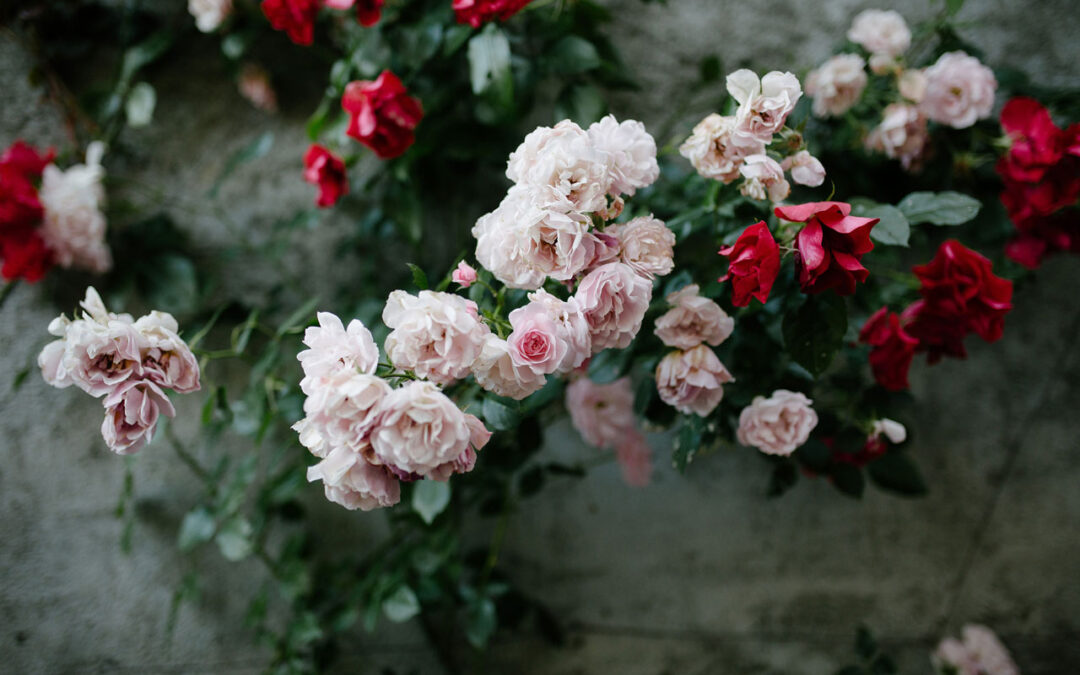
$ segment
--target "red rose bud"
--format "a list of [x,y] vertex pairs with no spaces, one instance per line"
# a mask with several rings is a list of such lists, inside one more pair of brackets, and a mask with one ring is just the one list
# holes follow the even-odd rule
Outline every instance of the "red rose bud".
[[884,388],[891,391],[901,391],[909,388],[908,373],[919,344],[918,340],[905,331],[901,324],[900,316],[889,312],[887,307],[883,307],[867,320],[859,334],[859,341],[871,346],[869,361],[876,381]]
[[764,304],[767,300],[780,268],[779,248],[765,222],[762,221],[745,229],[733,245],[720,250],[719,254],[729,259],[729,266],[726,274],[718,280],[722,282],[732,280],[732,303],[738,307],[744,307],[748,305],[752,296]]
[[314,25],[320,6],[320,0],[262,0],[261,9],[274,29],[286,32],[290,40],[299,45],[309,45],[313,43]]
[[304,163],[305,167],[304,176],[305,181],[318,186],[320,191],[316,201],[317,206],[324,208],[332,206],[343,196],[348,192],[349,186],[344,162],[325,148],[317,144],[312,144],[304,155]]
[[494,19],[505,21],[526,6],[532,0],[453,0],[452,5],[458,23],[468,24],[475,28]]
[[360,24],[365,27],[370,27],[376,24],[380,19],[384,0],[360,0],[357,4],[357,19]]
[[796,239],[797,252],[796,261],[800,285],[804,293],[817,294],[833,288],[838,295],[852,295],[858,282],[864,282],[870,272],[860,264],[860,257],[874,248],[869,233],[879,219],[850,216],[851,205],[839,202],[819,202],[792,206],[776,207],[774,211],[777,217],[788,221],[807,223]]
[[342,100],[342,107],[350,115],[350,122],[346,133],[370,148],[382,159],[394,158],[404,153],[415,141],[414,130],[424,115],[419,100],[408,95],[404,86],[396,75],[387,70],[382,72],[375,81],[354,81],[347,85]]

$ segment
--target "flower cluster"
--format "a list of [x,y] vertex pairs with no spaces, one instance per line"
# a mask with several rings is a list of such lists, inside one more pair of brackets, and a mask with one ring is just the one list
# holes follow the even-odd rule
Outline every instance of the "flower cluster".
[[97,291],[90,286],[82,303],[83,317],[72,320],[62,315],[49,324],[49,333],[60,338],[46,345],[37,359],[46,382],[59,389],[74,385],[96,398],[104,397],[105,417],[102,427],[102,434],[109,448],[120,455],[133,454],[151,440],[160,414],[175,417],[175,410],[164,390],[187,394],[200,389],[199,365],[189,347],[179,335],[177,322],[170,314],[156,311],[135,320],[131,315],[108,312]]
[[893,10],[866,10],[855,17],[847,37],[867,51],[868,59],[857,53],[843,53],[832,57],[807,76],[806,91],[813,99],[813,113],[819,117],[837,117],[845,115],[860,101],[870,81],[870,75],[890,78],[890,102],[885,106],[880,120],[865,138],[866,148],[898,160],[906,170],[917,170],[927,155],[929,138],[928,122],[932,121],[958,129],[970,127],[978,120],[990,116],[997,84],[993,72],[973,57],[963,52],[947,52],[925,70],[906,66],[903,57],[911,45],[911,32],[903,18]]
[[[741,193],[753,199],[781,202],[789,195],[791,187],[785,176],[785,171],[789,171],[794,182],[813,187],[824,183],[825,171],[821,163],[801,147],[801,138],[794,132],[785,128],[785,122],[804,92],[798,80],[792,73],[773,71],[760,78],[750,70],[742,69],[729,74],[726,81],[727,90],[739,105],[734,116],[711,114],[694,127],[692,134],[680,147],[680,153],[689,160],[700,175],[728,184],[742,178]],[[785,140],[784,147],[792,153],[778,160],[768,154],[767,149],[777,136]]]
[[963,341],[968,334],[974,333],[987,342],[997,341],[1003,333],[1005,316],[1012,308],[1012,282],[993,275],[991,261],[954,240],[943,242],[931,263],[912,268],[921,283],[921,299],[910,305],[898,315],[882,307],[865,323],[860,333],[860,341],[871,346],[870,362],[876,381],[886,389],[897,391],[909,388],[908,371],[915,354],[925,352],[931,365],[945,356],[965,358],[966,352]]
[[570,414],[572,423],[587,443],[600,449],[614,449],[626,483],[633,486],[646,486],[651,479],[652,465],[652,451],[636,422],[633,409],[634,397],[630,377],[624,377],[607,384],[598,384],[585,377],[577,377],[566,387],[565,406]]
[[1008,651],[994,632],[987,627],[979,625],[965,625],[962,630],[962,639],[947,638],[942,641],[932,655],[931,660],[935,670],[943,675],[1019,675],[1020,671]]
[[53,152],[42,153],[22,142],[16,142],[0,156],[0,259],[3,263],[0,273],[7,280],[22,278],[31,282],[40,280],[52,265],[81,268],[97,273],[106,272],[112,265],[110,252],[105,243],[106,222],[101,207],[104,201],[102,182],[104,175],[100,162],[105,148],[100,142],[92,143],[87,149],[87,163],[74,165],[65,171],[52,164]]
[[1010,148],[997,164],[997,172],[1005,184],[1001,198],[1019,234],[1006,246],[1006,253],[1010,258],[1031,269],[1037,268],[1048,254],[1058,251],[1080,252],[1080,216],[1075,208],[1080,197],[1080,122],[1063,130],[1055,125],[1047,109],[1034,99],[1019,96],[1007,102],[1001,113],[1001,126],[1009,138]]
[[[469,337],[454,331],[469,320],[455,322],[453,315],[465,301],[452,295],[446,298],[461,301],[441,308],[433,294],[419,300],[400,292],[389,301],[383,319],[396,330],[387,338],[386,349],[392,360],[411,365],[408,376],[395,372],[379,378],[379,352],[368,329],[355,319],[346,328],[335,314],[319,312],[318,326],[308,328],[303,339],[308,348],[297,355],[305,374],[299,385],[305,395],[304,418],[294,426],[303,445],[322,461],[308,469],[308,480],[322,480],[327,498],[350,509],[368,510],[395,504],[400,500],[400,483],[428,478],[445,482],[451,474],[471,471],[477,454],[491,436],[478,418],[464,412],[431,381],[408,379],[422,374],[438,374],[429,366],[443,360],[460,359]],[[425,343],[417,333],[417,322],[428,310],[434,310],[432,320],[451,322],[432,328]],[[404,346],[400,332],[411,332],[410,346]],[[439,341],[445,349],[441,354],[429,353]],[[473,311],[474,325],[466,325],[466,330],[480,330]],[[390,382],[406,381],[396,388]]]

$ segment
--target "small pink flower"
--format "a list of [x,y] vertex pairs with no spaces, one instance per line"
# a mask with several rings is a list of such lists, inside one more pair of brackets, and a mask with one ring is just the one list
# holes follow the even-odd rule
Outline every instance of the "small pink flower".
[[661,220],[650,216],[636,218],[624,224],[607,227],[606,233],[616,237],[619,241],[621,260],[639,274],[649,279],[659,276],[665,276],[671,272],[674,267],[673,257],[676,240],[674,232]]
[[816,427],[818,419],[811,400],[801,393],[778,389],[768,398],[757,396],[740,414],[737,438],[742,445],[755,447],[767,454],[788,456],[807,441],[812,430]]
[[570,414],[572,423],[587,443],[595,447],[605,449],[616,447],[635,427],[633,408],[634,397],[630,377],[624,377],[609,384],[598,385],[586,377],[581,377],[570,383],[566,389],[565,404]]
[[897,84],[900,95],[909,101],[917,104],[921,102],[925,97],[927,85],[927,79],[924,71],[920,69],[907,69],[899,76]]
[[655,375],[660,399],[680,412],[707,417],[723,399],[723,384],[734,381],[733,377],[708,346],[701,344],[686,351],[675,351],[670,353],[659,362]]
[[186,343],[178,334],[179,328],[175,318],[170,314],[155,310],[137,320],[132,326],[147,340],[142,352],[142,365],[147,377],[162,387],[183,394],[200,390],[200,371],[198,361]]
[[737,119],[733,116],[724,117],[714,113],[709,115],[694,127],[692,134],[679,148],[680,154],[688,159],[699,175],[728,184],[739,178],[739,170],[748,155],[765,153],[766,142],[758,140],[751,142],[744,138],[736,138]]
[[113,389],[104,400],[106,412],[102,428],[102,435],[110,450],[118,454],[125,455],[134,454],[151,440],[160,414],[170,417],[175,417],[175,409],[163,391],[154,383],[142,379],[142,381],[129,381]]
[[247,63],[241,69],[238,81],[238,89],[241,96],[257,109],[270,113],[276,113],[278,109],[277,96],[271,83],[269,73],[259,65],[252,63]]
[[856,16],[850,29],[847,34],[848,39],[862,46],[873,54],[893,57],[900,56],[909,48],[911,41],[911,32],[901,15],[893,10],[878,10],[870,9],[862,12]]
[[722,308],[712,300],[699,295],[699,285],[691,284],[667,296],[666,300],[673,308],[656,320],[655,333],[665,345],[679,349],[688,350],[704,342],[716,347],[730,336],[734,328],[734,320],[724,312]]
[[652,283],[638,274],[628,265],[616,262],[599,267],[588,274],[581,282],[575,295],[590,326],[593,353],[612,347],[626,348],[637,334],[651,299]]
[[591,354],[591,341],[588,323],[576,299],[572,298],[565,302],[541,289],[531,294],[529,304],[511,312],[509,318],[513,331],[507,340],[513,359],[518,366],[531,368],[537,374],[566,373],[580,365]]
[[778,203],[786,199],[790,192],[790,185],[785,178],[783,169],[775,160],[764,154],[748,156],[740,168],[741,175],[746,179],[740,189],[742,195],[758,200],[768,199],[774,203]]
[[635,429],[626,433],[615,448],[616,457],[620,466],[624,482],[633,487],[645,487],[651,482],[653,453],[644,435],[639,431]]
[[813,111],[816,116],[822,117],[842,115],[857,103],[868,83],[868,77],[865,71],[866,62],[861,56],[854,54],[841,54],[831,58],[807,76],[806,91],[813,99]]
[[882,122],[870,132],[866,139],[866,148],[885,154],[888,157],[900,160],[903,167],[910,170],[918,166],[924,155],[929,136],[926,117],[922,114],[917,106],[903,103],[894,103],[884,108]]
[[962,630],[962,641],[951,638],[944,639],[930,658],[936,670],[942,673],[955,673],[955,675],[1021,675],[1019,670],[1008,651],[991,629],[980,625],[965,625]]
[[490,330],[479,318],[476,303],[453,294],[423,290],[416,297],[398,289],[391,293],[382,314],[383,321],[392,331],[386,338],[384,346],[389,359],[397,368],[414,371],[417,375],[441,384],[448,384],[468,374],[473,363],[479,355]]
[[391,506],[400,501],[400,483],[385,466],[374,465],[365,460],[360,454],[343,447],[334,450],[319,463],[307,469],[307,478],[309,482],[323,480],[325,493],[328,500],[341,505],[350,510],[370,511],[376,508]]
[[772,71],[759,79],[755,73],[745,68],[728,75],[726,79],[727,91],[740,104],[736,114],[736,127],[734,133],[736,143],[748,146],[754,146],[760,143],[770,143],[774,134],[784,127],[787,117],[794,109],[803,92],[797,77],[789,72]]
[[477,271],[462,259],[452,273],[451,278],[453,282],[464,288],[470,287],[478,279]]
[[781,167],[785,170],[790,172],[793,182],[810,187],[816,187],[822,185],[826,176],[825,169],[821,162],[806,150],[802,150],[793,155],[786,158],[781,162]]
[[[379,405],[392,390],[386,381],[373,375],[342,370],[321,379],[318,387],[311,390],[304,402],[305,419],[301,429],[301,441],[315,456],[324,456],[330,448],[347,447],[359,452],[367,445],[380,410]],[[305,431],[311,443],[304,442]]]
[[544,375],[527,366],[518,364],[507,341],[494,334],[488,334],[479,356],[470,367],[478,385],[487,391],[516,400],[524,399],[544,386],[547,380]]
[[987,118],[992,112],[997,84],[993,71],[974,58],[961,51],[942,54],[936,63],[925,70],[926,82],[926,92],[919,109],[931,120],[957,128],[969,128],[979,119]]
[[629,120],[619,123],[614,116],[609,115],[590,126],[587,132],[595,148],[608,157],[609,165],[609,193],[616,196],[624,194],[632,196],[636,190],[652,184],[659,177],[659,168],[656,157],[657,149],[655,141],[640,121]]
[[298,353],[297,358],[300,362],[305,375],[300,383],[301,391],[310,396],[323,379],[343,371],[371,374],[375,372],[379,359],[379,352],[370,332],[359,320],[351,320],[346,330],[340,318],[330,312],[318,312],[317,317],[319,325],[307,328],[302,342],[310,348]]

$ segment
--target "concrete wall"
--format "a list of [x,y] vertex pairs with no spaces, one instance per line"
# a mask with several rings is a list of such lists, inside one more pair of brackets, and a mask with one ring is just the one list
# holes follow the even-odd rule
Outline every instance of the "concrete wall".
[[[749,450],[703,458],[682,478],[661,467],[655,485],[642,492],[625,488],[610,465],[579,481],[556,485],[528,503],[511,527],[504,561],[524,587],[550,604],[571,630],[570,647],[556,650],[529,638],[503,638],[488,656],[487,673],[594,674],[828,673],[848,657],[854,625],[868,621],[902,660],[902,673],[927,673],[926,653],[944,632],[974,619],[998,628],[1026,673],[1080,673],[1079,497],[1075,413],[1080,401],[1080,364],[1073,342],[1080,333],[1080,310],[1075,301],[1080,259],[1052,260],[1035,283],[1020,292],[1003,341],[975,347],[969,361],[915,368],[917,458],[932,481],[930,498],[910,502],[870,492],[861,504],[845,500],[822,483],[806,482],[780,501],[763,499],[767,469]],[[0,661],[7,672],[258,673],[265,658],[241,623],[247,591],[259,585],[257,566],[221,564],[213,552],[187,560],[173,546],[178,519],[198,498],[198,486],[162,447],[151,447],[133,462],[140,508],[131,555],[119,551],[120,523],[111,515],[123,480],[124,462],[106,451],[97,437],[100,404],[75,391],[53,391],[33,375],[16,395],[9,376],[0,378]],[[132,138],[145,151],[125,198],[162,205],[205,245],[264,234],[275,216],[309,202],[312,194],[296,175],[306,105],[285,103],[283,115],[271,118],[246,107],[212,58],[195,55],[154,75],[160,98],[156,123]],[[702,56],[716,52],[729,70],[749,62],[764,67],[810,66],[824,57],[863,2],[671,0],[665,5],[616,0],[615,38],[645,84],[643,91],[616,99],[616,115],[642,117],[653,129],[671,116],[689,123],[712,108],[709,93],[671,111]],[[1080,19],[1072,1],[969,0],[962,16],[992,63],[1010,62],[1044,81],[1080,85],[1076,64]],[[0,33],[0,146],[18,137],[42,144],[59,142],[60,116],[26,83],[27,55],[10,37]],[[29,363],[46,339],[44,328],[56,312],[39,289],[22,287],[0,312],[0,372],[12,375]],[[387,664],[434,674],[439,668],[415,625],[360,636],[348,649],[342,671],[376,673]],[[332,280],[302,272],[321,268],[347,224],[340,216],[330,218],[289,253],[283,267],[316,293]],[[268,158],[240,170],[223,195],[226,213],[199,204],[226,156],[269,127],[278,139]],[[164,630],[171,594],[186,572],[196,566],[207,571],[201,601],[182,610],[171,641]],[[232,286],[259,298],[267,270],[240,266],[232,272]],[[357,547],[378,540],[380,517],[349,515]],[[549,452],[588,455],[565,426]],[[180,435],[193,440],[196,401],[181,408]],[[892,3],[912,19],[928,15],[929,2]]]

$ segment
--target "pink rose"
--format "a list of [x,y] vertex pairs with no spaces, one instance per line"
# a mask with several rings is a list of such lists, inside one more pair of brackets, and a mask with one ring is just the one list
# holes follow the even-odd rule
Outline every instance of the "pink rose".
[[951,638],[943,640],[931,657],[932,663],[939,672],[960,675],[1020,675],[1019,670],[1008,651],[991,629],[980,625],[965,625],[962,630],[962,641]]
[[874,55],[901,56],[911,45],[911,32],[901,15],[894,10],[878,10],[870,9],[862,12],[856,16],[850,29],[847,34],[849,40],[862,46]]
[[[314,388],[304,401],[304,410],[306,417],[301,426],[301,443],[317,456],[324,456],[328,450],[339,447],[348,447],[358,452],[367,444],[380,410],[380,402],[393,391],[386,381],[373,375],[344,370],[322,377],[318,387]],[[310,442],[305,442],[305,436]]]
[[659,177],[659,168],[656,156],[657,150],[655,141],[640,121],[630,120],[619,123],[611,114],[590,126],[587,133],[595,148],[606,156],[609,167],[609,193],[616,196],[623,194],[632,196],[636,190],[652,184]]
[[629,266],[637,273],[649,279],[669,274],[674,266],[673,258],[676,239],[675,235],[665,223],[651,216],[636,218],[624,224],[610,226],[604,231],[618,239],[621,251],[620,255],[622,262]]
[[727,90],[740,105],[736,113],[736,127],[734,132],[736,143],[754,147],[760,143],[770,143],[774,134],[784,127],[787,118],[802,95],[802,88],[796,76],[789,72],[772,71],[760,78],[751,70],[741,69],[728,75],[726,81]]
[[412,381],[386,395],[382,400],[378,419],[371,437],[371,444],[377,458],[399,478],[409,480],[424,476],[444,481],[450,473],[468,471],[476,458],[468,453],[471,449],[478,450],[472,443],[486,441],[482,434],[476,433],[475,426],[455,404],[431,382]]
[[452,273],[451,280],[463,288],[468,288],[478,279],[477,271],[462,259]]
[[822,117],[842,115],[857,103],[868,83],[868,78],[865,71],[866,63],[862,57],[854,54],[841,54],[831,58],[807,76],[806,91],[813,99],[813,111],[816,116]]
[[391,293],[382,314],[383,321],[392,331],[386,338],[384,346],[389,359],[397,368],[413,371],[419,376],[440,384],[448,384],[466,375],[479,354],[490,331],[486,325],[480,321],[476,304],[457,295],[423,290],[416,297],[398,289]]
[[566,389],[565,405],[570,414],[572,423],[587,443],[597,448],[606,449],[615,447],[622,442],[629,432],[634,432],[635,422],[633,411],[634,398],[630,377],[624,377],[609,384],[601,385],[594,383],[586,377],[581,377],[570,383]]
[[300,384],[302,391],[310,396],[322,379],[343,371],[374,374],[379,360],[379,353],[370,332],[359,320],[351,320],[346,330],[340,318],[330,312],[318,312],[317,317],[319,326],[306,328],[303,341],[309,348],[298,353],[297,358],[300,362],[305,375]]
[[620,467],[624,482],[633,487],[646,487],[650,482],[653,469],[652,463],[653,453],[644,435],[640,431],[633,429],[625,434],[615,448],[615,453]]
[[773,159],[764,154],[748,155],[740,169],[740,174],[746,179],[740,189],[741,194],[752,199],[761,200],[769,199],[772,203],[778,203],[786,199],[790,192],[790,185],[785,178],[782,167]]
[[541,289],[530,295],[530,303],[511,312],[509,318],[513,331],[507,339],[511,354],[516,365],[529,368],[539,374],[566,373],[579,366],[591,353],[591,341],[588,324],[576,299],[572,298],[565,302]]
[[112,268],[112,255],[105,241],[107,225],[103,210],[105,194],[102,182],[106,174],[101,164],[105,148],[103,142],[97,141],[88,145],[85,164],[76,164],[63,171],[51,163],[44,168],[41,185],[38,196],[44,209],[44,218],[39,233],[57,265],[66,268],[79,268],[100,274]]
[[612,347],[626,348],[638,333],[651,299],[652,283],[638,274],[628,265],[616,262],[604,265],[592,271],[581,281],[575,296],[584,313],[590,327],[593,353]]
[[573,211],[588,213],[601,210],[607,205],[606,197],[611,183],[608,155],[595,146],[588,133],[570,120],[564,120],[553,127],[539,127],[527,135],[522,143],[509,157],[506,176],[517,184],[526,186],[541,195],[539,202],[564,212]]
[[904,169],[911,169],[918,165],[923,156],[929,137],[926,118],[916,106],[903,103],[892,103],[884,109],[882,122],[866,137],[866,145],[868,149],[880,152],[891,158],[899,159]]
[[621,243],[617,237],[610,233],[618,226],[609,226],[608,230],[604,232],[599,232],[595,231],[590,233],[594,241],[592,258],[586,268],[586,270],[591,270],[609,263],[619,261],[622,253]]
[[688,159],[697,172],[702,176],[728,184],[739,178],[740,174],[739,169],[747,156],[764,153],[766,142],[734,137],[737,121],[734,116],[723,117],[717,114],[711,114],[694,127],[692,135],[679,147],[680,154]]
[[164,414],[168,417],[175,417],[175,409],[163,391],[153,382],[143,381],[128,381],[114,388],[104,400],[106,412],[101,431],[104,439],[110,450],[118,454],[125,455],[134,454],[151,440],[160,414]]
[[898,90],[902,97],[916,104],[921,102],[925,96],[927,85],[927,79],[924,71],[920,69],[908,69],[901,74],[897,82]]
[[820,161],[804,149],[784,159],[780,164],[783,169],[790,172],[793,182],[810,187],[816,187],[822,185],[826,176],[825,169]]
[[174,317],[170,314],[155,310],[137,320],[132,326],[145,338],[142,353],[142,364],[146,377],[163,387],[183,394],[200,390],[200,371],[198,361],[184,340],[178,335],[179,327]]
[[351,510],[369,511],[376,508],[392,506],[400,501],[400,483],[386,467],[374,465],[365,460],[361,455],[346,448],[337,448],[316,465],[308,468],[307,477],[309,482],[323,480],[326,498]]
[[518,364],[507,341],[494,334],[488,334],[479,357],[472,365],[472,372],[477,382],[483,389],[505,397],[521,400],[536,392],[545,385],[546,379],[544,375],[527,366]]
[[818,420],[816,413],[811,407],[812,401],[803,394],[784,390],[777,390],[768,398],[757,396],[740,414],[737,438],[742,445],[755,447],[767,454],[788,456],[807,441]]
[[247,63],[241,68],[238,79],[238,90],[241,96],[257,109],[269,113],[276,113],[278,109],[276,92],[271,82],[269,73],[262,67],[253,63]]
[[675,351],[670,353],[659,362],[655,374],[658,390],[661,400],[685,414],[696,414],[702,417],[708,416],[722,400],[723,394],[722,384],[734,381],[733,377],[707,345],[700,344],[686,351]]
[[733,333],[734,321],[720,306],[710,299],[699,295],[699,285],[691,284],[667,296],[666,300],[673,308],[655,321],[655,333],[665,345],[686,351],[704,342],[717,347]]
[[920,106],[921,111],[931,120],[957,128],[971,127],[977,120],[989,117],[992,111],[997,84],[993,72],[975,58],[960,51],[942,54],[936,63],[925,70],[926,80],[926,91]]

